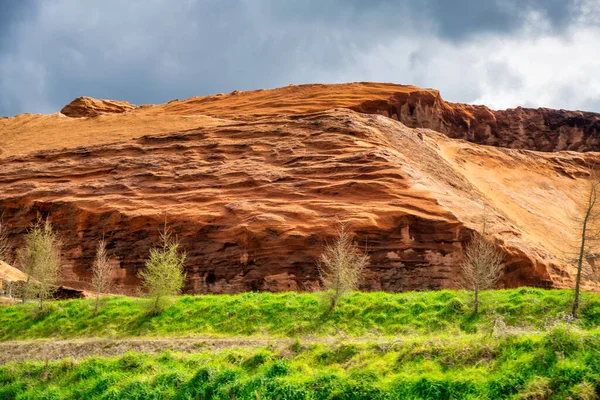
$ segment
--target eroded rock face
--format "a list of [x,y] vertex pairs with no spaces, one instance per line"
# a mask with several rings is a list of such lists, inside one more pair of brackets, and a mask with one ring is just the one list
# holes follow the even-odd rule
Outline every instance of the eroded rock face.
[[[553,261],[550,241],[533,238],[538,232],[525,223],[544,224],[544,215],[528,220],[503,207],[503,198],[485,195],[482,183],[470,178],[525,164],[526,170],[551,184],[544,184],[547,197],[582,183],[578,177],[583,159],[572,154],[543,155],[482,147],[452,140],[431,130],[414,130],[383,116],[358,114],[349,110],[336,110],[299,117],[275,119],[263,122],[226,125],[147,137],[120,143],[72,149],[46,151],[2,159],[0,204],[16,241],[38,213],[50,217],[63,238],[64,284],[85,287],[97,240],[104,235],[117,267],[115,277],[128,293],[134,293],[138,282],[136,274],[143,265],[150,248],[158,243],[158,232],[166,217],[188,255],[188,293],[258,290],[306,290],[318,285],[318,274],[315,263],[325,242],[332,239],[338,220],[349,222],[359,242],[368,248],[372,260],[362,289],[398,291],[452,287],[465,242],[473,229],[477,230],[483,202],[488,202],[489,225],[507,253],[506,273],[502,285],[562,286],[570,284],[569,270]],[[530,179],[501,187],[511,195],[528,197],[524,188],[532,185]],[[535,207],[544,208],[543,200]]]
[[[84,100],[71,115],[83,118],[21,116],[0,122],[0,148],[8,149],[0,160],[0,208],[16,246],[38,213],[50,217],[63,240],[63,284],[86,289],[98,239],[106,237],[115,267],[115,278],[126,293],[135,294],[139,283],[136,276],[151,248],[159,243],[158,231],[167,220],[188,255],[186,292],[195,293],[259,290],[310,290],[318,284],[317,260],[326,242],[332,240],[338,221],[348,222],[359,244],[367,247],[372,259],[362,289],[391,291],[453,288],[464,246],[474,229],[480,229],[485,208],[487,229],[504,251],[506,263],[501,286],[570,287],[574,272],[563,257],[572,225],[567,215],[575,213],[585,186],[585,163],[599,161],[597,153],[544,153],[524,150],[596,149],[598,114],[545,110],[519,109],[495,112],[483,107],[444,103],[437,91],[397,85],[364,83],[343,85],[307,85],[188,99],[151,107],[129,108],[127,113],[109,115]],[[111,126],[92,146],[86,133],[99,134],[104,126]],[[483,146],[451,138],[461,138],[500,147]],[[35,139],[27,126],[36,126]],[[586,281],[586,287],[594,289],[597,284]],[[168,132],[169,120],[177,127]],[[158,132],[149,129],[161,122]]]
[[600,151],[600,114],[589,112],[557,110],[542,108],[534,109],[522,108],[494,111],[487,107],[446,102],[437,90],[420,88],[412,86],[376,83],[352,83],[335,85],[300,85],[271,90],[252,91],[226,95],[216,95],[173,102],[147,110],[148,113],[184,115],[206,114],[215,117],[249,121],[276,115],[286,115],[316,112],[336,108],[348,108],[362,113],[381,114],[398,120],[410,127],[431,129],[445,134],[449,137],[468,140],[476,143],[510,148],[543,151]]
[[395,93],[385,100],[368,101],[350,108],[360,112],[381,114],[398,120],[410,127],[431,129],[445,134],[450,137],[467,140],[476,143],[510,148],[543,151],[559,151],[563,150],[586,151],[600,151],[600,114],[588,112],[557,110],[544,108],[530,109],[521,107],[494,112],[487,107],[445,102],[437,91],[417,91],[419,92]]

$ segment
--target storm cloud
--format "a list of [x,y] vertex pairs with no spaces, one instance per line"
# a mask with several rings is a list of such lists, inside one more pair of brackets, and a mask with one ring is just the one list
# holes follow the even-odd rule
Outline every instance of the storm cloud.
[[55,112],[74,98],[83,95],[129,101],[138,104],[164,102],[174,98],[313,82],[384,81],[437,88],[448,101],[486,104],[494,108],[523,106],[580,109],[600,112],[600,56],[597,51],[600,38],[600,0],[456,0],[393,1],[389,0],[145,0],[87,2],[76,0],[0,0],[0,116],[26,112]]

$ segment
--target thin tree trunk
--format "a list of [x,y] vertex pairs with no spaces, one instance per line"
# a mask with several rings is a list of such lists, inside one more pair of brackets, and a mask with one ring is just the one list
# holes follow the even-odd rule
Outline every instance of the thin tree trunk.
[[474,292],[474,311],[476,315],[478,313],[479,305],[479,288],[477,287]]
[[575,289],[574,297],[573,302],[572,314],[573,318],[577,318],[578,314],[579,303],[580,293],[580,288],[581,274],[583,258],[584,246],[585,238],[582,238],[582,242],[577,267],[577,271]]
[[585,217],[583,223],[579,255],[577,263],[577,273],[576,278],[575,291],[573,303],[572,314],[573,318],[577,318],[579,305],[581,275],[585,250],[585,243],[587,231],[587,224],[590,213],[590,209],[589,206]]
[[94,312],[94,318],[97,314],[99,305],[99,295],[97,292],[95,305]]
[[154,312],[157,312],[158,310],[158,305],[160,297],[161,296],[156,296],[155,302],[154,305]]
[[30,275],[28,273],[27,278],[27,279],[25,283],[22,288],[22,296],[21,294],[22,299],[22,303],[25,303],[26,301],[26,297],[29,284],[30,279]]
[[339,271],[337,271],[334,282],[333,293],[331,294],[330,305],[330,311],[331,311],[335,308],[337,304],[337,300],[340,295],[341,286],[340,279],[340,275]]

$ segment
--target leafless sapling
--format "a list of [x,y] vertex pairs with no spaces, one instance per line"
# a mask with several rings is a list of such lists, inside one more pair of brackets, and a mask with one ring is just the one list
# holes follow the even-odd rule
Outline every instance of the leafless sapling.
[[96,316],[99,308],[99,301],[101,293],[106,293],[110,291],[113,281],[113,277],[112,275],[113,269],[109,259],[106,247],[106,241],[102,238],[97,245],[96,257],[92,266],[92,284],[94,288],[96,298],[94,310],[94,316]]
[[501,276],[501,265],[503,260],[503,256],[494,243],[490,241],[481,233],[475,232],[469,243],[465,246],[464,258],[460,266],[460,282],[463,288],[473,291],[474,295],[473,309],[475,313],[479,313],[479,297],[480,291],[492,288],[495,286]]
[[352,235],[349,233],[346,224],[340,223],[337,229],[337,235],[333,243],[326,246],[320,260],[318,267],[323,285],[327,289],[330,302],[329,307],[331,311],[336,307],[340,299],[348,292],[357,289],[363,275],[364,270],[369,262],[369,257],[367,253],[359,248],[353,241]]
[[598,274],[595,270],[594,262],[598,255],[600,248],[600,177],[593,167],[589,166],[589,174],[584,191],[582,192],[580,205],[579,209],[575,215],[571,215],[571,219],[574,225],[576,236],[574,259],[576,270],[575,285],[571,312],[573,317],[577,318],[580,305],[580,296],[582,276],[591,279],[595,279]]

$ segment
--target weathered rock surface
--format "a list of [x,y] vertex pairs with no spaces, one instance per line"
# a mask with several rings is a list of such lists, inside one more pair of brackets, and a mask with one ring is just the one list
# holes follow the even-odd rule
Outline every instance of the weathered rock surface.
[[[6,303],[11,304],[17,301],[14,299],[17,295],[19,288],[27,279],[27,275],[18,269],[0,260],[0,300],[15,300],[6,302]],[[60,299],[92,297],[92,293],[81,290],[63,286],[59,286],[55,288],[54,297]]]
[[251,120],[276,114],[294,114],[315,112],[342,107],[363,113],[381,114],[398,120],[409,127],[432,129],[452,137],[468,140],[476,143],[513,148],[546,151],[572,150],[579,151],[600,151],[600,114],[588,112],[557,110],[543,108],[533,109],[522,108],[494,111],[486,107],[445,102],[437,90],[400,85],[377,83],[353,83],[335,85],[308,85],[292,86],[268,91],[262,90],[223,95],[216,95],[171,102],[147,111],[151,112],[184,115],[203,114],[223,118]]
[[79,97],[61,109],[61,113],[69,117],[93,117],[104,114],[119,113],[123,113],[137,108],[138,107],[127,102],[108,100],[100,100],[88,97]]
[[[281,89],[210,96],[132,110],[122,114],[100,114],[93,118],[69,118],[57,116],[26,116],[0,120],[0,149],[4,149],[0,174],[0,209],[16,244],[38,213],[50,217],[63,238],[64,284],[85,289],[97,240],[105,235],[114,259],[118,283],[129,293],[136,292],[138,268],[142,268],[150,247],[158,244],[158,230],[167,219],[188,254],[188,292],[233,292],[247,290],[301,290],[313,288],[319,280],[315,262],[325,242],[332,239],[338,220],[349,222],[359,242],[368,248],[372,260],[362,289],[391,291],[453,287],[464,245],[473,230],[480,228],[485,206],[488,229],[506,254],[505,274],[500,286],[569,287],[574,273],[562,255],[572,235],[569,215],[576,211],[585,183],[585,162],[598,161],[597,153],[539,152],[525,150],[595,149],[598,114],[524,109],[495,112],[481,106],[454,105],[443,102],[436,91],[389,84],[297,85]],[[483,146],[451,138],[459,138],[516,149]],[[572,115],[582,115],[574,127],[571,122]],[[32,125],[46,127],[34,132],[27,129]],[[102,130],[102,126],[118,127],[121,120],[123,128]],[[154,130],[148,121],[164,123]]]

